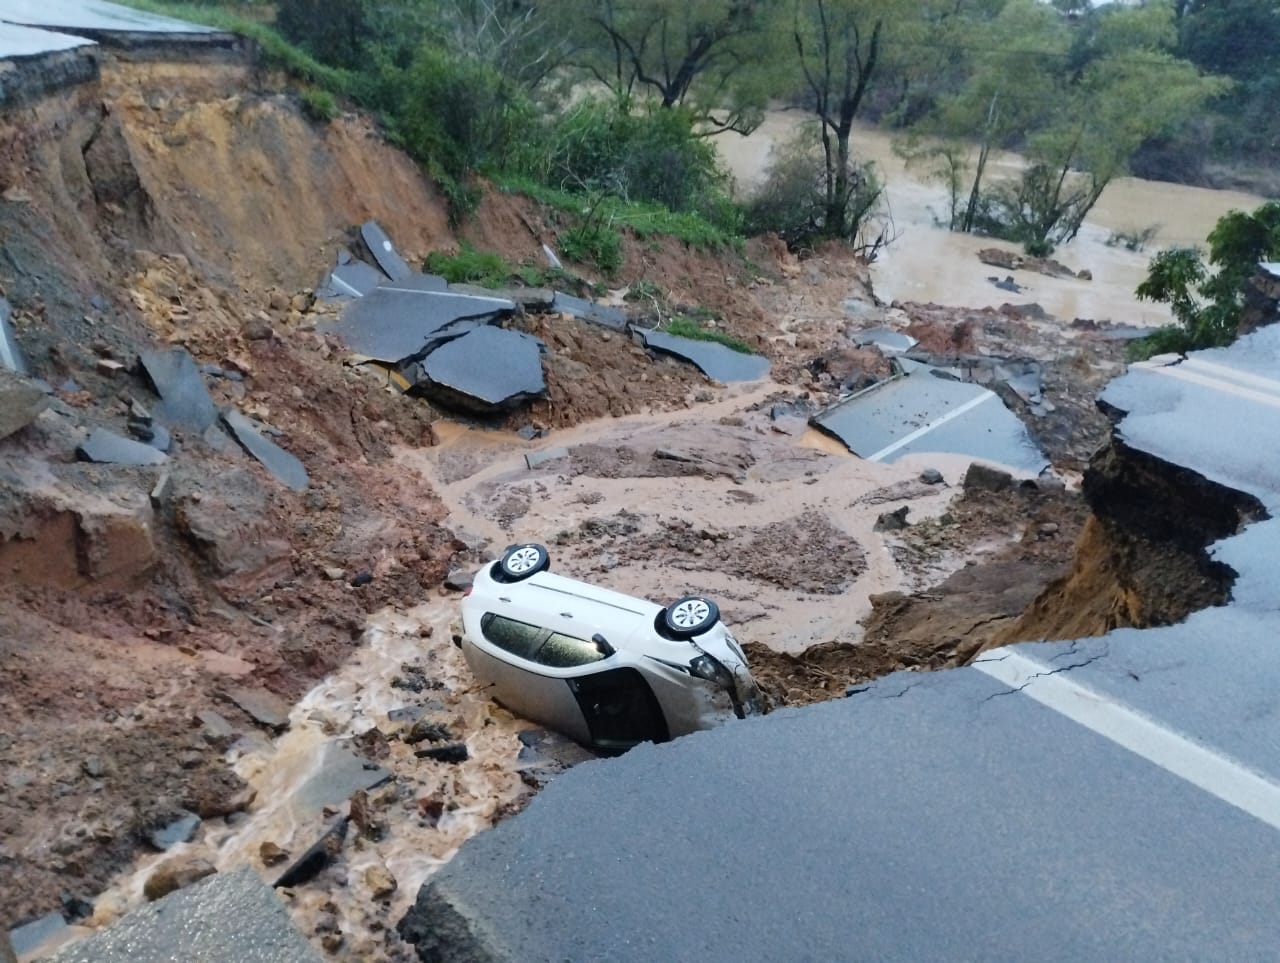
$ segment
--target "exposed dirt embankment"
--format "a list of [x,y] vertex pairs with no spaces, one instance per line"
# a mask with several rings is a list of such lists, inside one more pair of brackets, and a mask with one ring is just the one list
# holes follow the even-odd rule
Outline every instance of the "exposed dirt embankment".
[[1120,627],[1142,628],[1179,622],[1202,608],[1226,603],[1236,572],[1209,557],[1207,547],[1266,514],[1258,500],[1133,449],[1117,439],[1095,456],[1084,476],[1083,492],[1093,511],[1081,535],[1071,573],[1048,588],[1015,623],[999,632],[992,645],[1038,639],[1063,639],[1095,636]]

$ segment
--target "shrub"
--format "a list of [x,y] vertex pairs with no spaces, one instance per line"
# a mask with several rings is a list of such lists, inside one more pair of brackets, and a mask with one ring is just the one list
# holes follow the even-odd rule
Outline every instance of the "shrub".
[[611,275],[622,267],[622,237],[616,229],[589,218],[582,223],[561,233],[559,237],[560,252],[570,260],[584,264],[594,264],[607,275]]
[[451,283],[467,283],[487,287],[498,287],[507,284],[515,272],[511,265],[498,253],[480,251],[468,242],[462,241],[458,253],[452,255],[434,251],[426,258],[425,267],[426,272],[442,276]]
[[1160,225],[1155,224],[1142,228],[1131,227],[1112,231],[1105,243],[1109,247],[1124,247],[1127,251],[1140,252],[1153,240],[1160,230]]
[[321,123],[327,123],[338,116],[339,110],[337,103],[333,95],[325,90],[317,88],[310,88],[303,91],[301,95],[301,103],[303,114],[313,121]]

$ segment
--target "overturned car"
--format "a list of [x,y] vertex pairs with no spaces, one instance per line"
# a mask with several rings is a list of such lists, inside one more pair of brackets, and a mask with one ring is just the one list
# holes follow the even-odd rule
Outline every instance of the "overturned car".
[[464,654],[476,679],[490,687],[493,697],[515,713],[559,731],[588,747],[608,752],[621,752],[643,741],[659,742],[761,711],[761,697],[742,650],[722,621],[716,603],[699,596],[686,596],[664,608],[654,603],[551,573],[548,551],[541,545],[525,544],[509,547],[501,558],[482,568],[462,604]]

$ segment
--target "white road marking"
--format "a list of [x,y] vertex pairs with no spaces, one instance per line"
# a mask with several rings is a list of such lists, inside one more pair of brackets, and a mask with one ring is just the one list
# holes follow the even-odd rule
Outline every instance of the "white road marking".
[[1183,362],[1181,366],[1204,372],[1221,380],[1232,381],[1259,389],[1280,396],[1280,381],[1252,373],[1242,372],[1230,367],[1192,357]]
[[1043,664],[1008,647],[987,652],[973,667],[1173,774],[1275,828],[1280,830],[1280,784],[1170,729],[1128,707],[1082,685],[1062,673],[1059,667]]
[[994,393],[984,389],[982,394],[968,401],[932,422],[912,432],[870,456],[867,460],[872,461],[878,461],[925,435],[944,424],[962,415],[992,398],[996,397]]
[[[1136,368],[1207,387],[1218,392],[1258,402],[1269,406],[1280,407],[1280,395],[1244,387],[1236,383],[1189,370],[1184,363],[1175,365],[1133,366]],[[1233,376],[1239,376],[1233,370]],[[1258,379],[1265,381],[1269,379]]]
[[16,371],[18,367],[16,359],[3,332],[0,332],[0,361],[5,367]]

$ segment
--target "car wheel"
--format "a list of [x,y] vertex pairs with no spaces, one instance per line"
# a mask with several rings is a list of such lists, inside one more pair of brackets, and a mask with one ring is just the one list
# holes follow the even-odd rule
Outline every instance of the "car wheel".
[[705,632],[719,620],[720,614],[717,605],[710,600],[699,596],[686,596],[669,605],[663,612],[663,620],[666,627],[673,635],[682,638],[689,638]]
[[500,560],[501,573],[509,580],[516,581],[524,579],[549,568],[549,555],[545,547],[538,544],[530,543],[509,547]]

